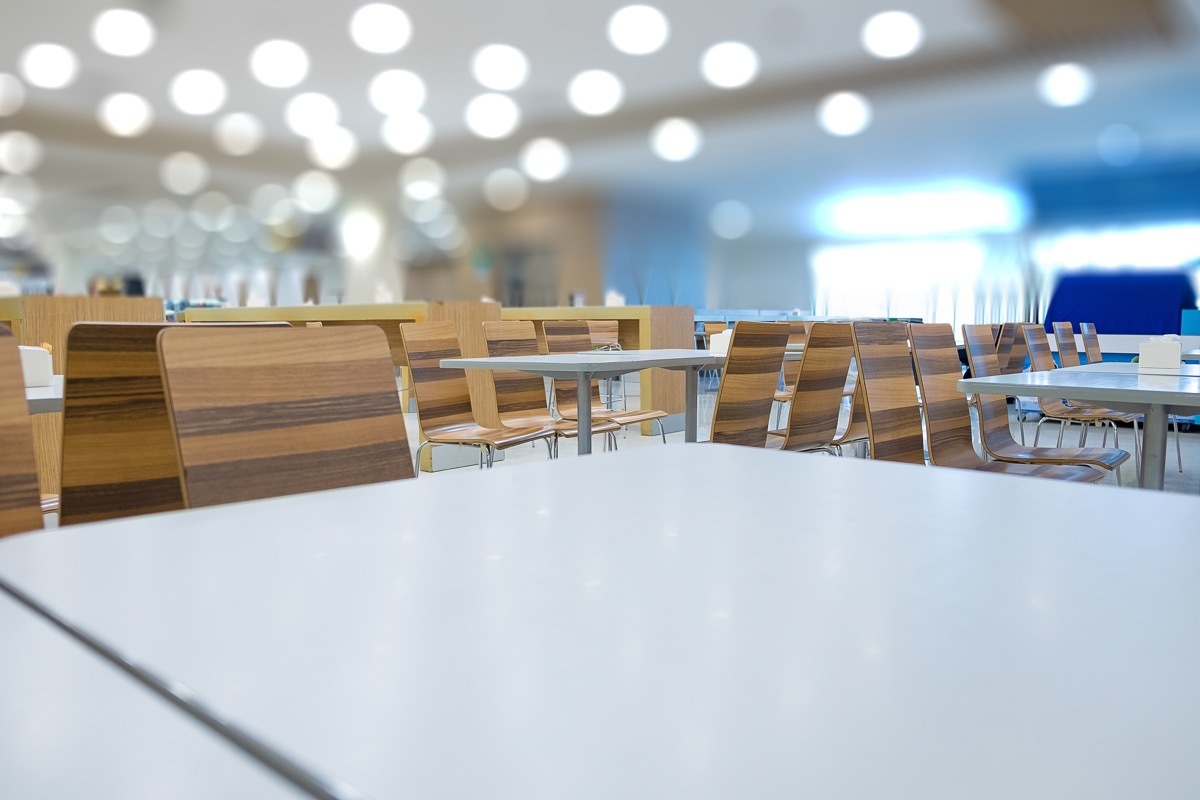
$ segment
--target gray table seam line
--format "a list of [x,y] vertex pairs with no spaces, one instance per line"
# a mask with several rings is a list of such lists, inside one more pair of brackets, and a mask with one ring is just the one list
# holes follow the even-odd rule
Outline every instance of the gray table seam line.
[[31,596],[0,578],[0,589],[25,608],[63,633],[102,660],[111,664],[143,687],[217,735],[308,796],[322,800],[364,800],[367,796],[346,783],[315,773],[251,735],[206,706],[184,685],[169,681],[134,663],[95,637],[71,624],[40,604]]

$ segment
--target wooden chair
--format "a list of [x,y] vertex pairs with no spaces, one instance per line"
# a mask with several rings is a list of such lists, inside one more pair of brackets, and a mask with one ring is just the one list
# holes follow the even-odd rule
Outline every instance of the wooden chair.
[[837,437],[840,412],[850,365],[853,357],[853,341],[850,327],[844,323],[812,323],[807,338],[804,360],[800,361],[793,389],[787,429],[772,432],[767,446],[794,451],[821,451],[840,454],[840,447],[833,443]]
[[0,326],[0,536],[42,529],[42,515],[31,418],[25,392],[25,383],[16,339],[8,328]]
[[1073,329],[1072,322],[1056,322],[1052,325],[1059,356],[1059,364],[1063,367],[1071,367],[1080,366],[1081,362]]
[[[995,460],[1024,463],[1069,464],[1089,466],[1107,470],[1115,475],[1120,484],[1120,474],[1118,467],[1131,456],[1128,452],[1115,448],[1068,448],[1028,447],[1018,444],[1012,437],[1006,404],[1001,396],[975,394],[974,399],[979,414],[982,446],[986,454]],[[986,325],[963,325],[964,340],[972,374],[978,378],[1001,374],[997,355],[991,349]]]
[[1021,323],[1008,322],[1002,324],[1000,335],[996,342],[996,352],[1003,374],[1013,374],[1023,372],[1028,358],[1028,348],[1021,327]]
[[858,321],[851,323],[855,357],[858,365],[858,380],[863,390],[871,455],[872,459],[925,465],[921,415],[905,323]]
[[710,442],[762,448],[767,444],[771,413],[789,334],[788,324],[737,321],[734,326],[718,392],[711,426]]
[[[774,399],[776,404],[776,410],[781,414],[783,408],[790,402],[795,389],[800,370],[801,360],[785,360],[782,369],[781,381],[783,388],[777,389]],[[805,346],[813,323],[801,321],[788,322],[790,331],[788,342],[788,347]],[[776,427],[779,423],[780,418],[776,417]]]
[[[589,333],[592,350],[617,351],[622,349],[619,334],[619,322],[615,320],[585,320]],[[601,384],[601,393],[605,407],[610,410],[614,409],[619,399],[623,410],[627,409],[623,385],[622,376],[604,378]],[[620,394],[616,392],[620,387]]]
[[449,444],[479,447],[482,465],[491,468],[496,451],[540,439],[545,440],[549,456],[553,455],[551,439],[556,435],[553,429],[545,426],[513,427],[504,426],[492,427],[480,425],[473,413],[469,388],[463,370],[440,368],[441,359],[462,357],[454,322],[447,320],[421,323],[403,323],[401,328],[406,355],[412,374],[420,430],[425,440],[417,448],[418,464],[421,452],[427,446]]
[[[545,383],[541,376],[516,370],[492,370],[491,375],[494,383],[498,412],[503,425],[515,428],[540,427],[551,428],[554,432],[552,452],[557,458],[560,438],[572,439],[578,437],[578,425],[575,421],[554,419],[549,412]],[[484,321],[483,326],[489,357],[510,357],[539,355],[539,348],[536,330],[532,321],[514,320],[510,321]],[[596,421],[591,432],[606,434],[606,445],[616,448],[614,433],[621,427],[613,422]]]
[[850,412],[847,417],[845,426],[841,427],[839,420],[839,430],[832,442],[838,453],[843,453],[846,446],[851,444],[869,446],[869,431],[867,417],[865,395],[861,381],[856,374],[855,381],[852,389],[848,392],[843,392],[843,399],[850,398]]
[[188,325],[168,327],[159,333],[158,343],[165,392],[177,448],[185,505],[195,507],[410,478],[414,472],[387,342],[382,332],[366,327],[326,328],[251,328]]
[[[586,320],[544,321],[542,328],[548,352],[557,354],[585,352],[591,350],[591,336]],[[668,416],[666,412],[656,409],[624,411],[606,408],[601,399],[597,380],[592,382],[593,420],[612,421],[623,427],[651,420],[658,428],[665,445],[666,435],[662,420]],[[553,383],[555,406],[558,415],[564,419],[577,420],[577,394],[575,381],[555,379]]]

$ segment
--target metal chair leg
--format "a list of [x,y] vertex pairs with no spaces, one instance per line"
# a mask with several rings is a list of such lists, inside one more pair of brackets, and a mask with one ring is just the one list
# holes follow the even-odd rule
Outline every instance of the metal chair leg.
[[487,468],[491,469],[493,465],[494,457],[496,451],[494,447],[490,445],[485,445],[487,456],[486,460]]
[[658,425],[663,444],[667,444],[665,429],[665,427],[660,419],[655,419],[652,421]]
[[420,443],[417,448],[415,454],[415,462],[414,477],[419,477],[421,470],[421,454],[425,447],[435,444],[431,441],[427,440]]
[[1177,454],[1177,458],[1178,472],[1183,473],[1179,428],[1179,423],[1178,416],[1171,415],[1170,420],[1174,425],[1175,439]]

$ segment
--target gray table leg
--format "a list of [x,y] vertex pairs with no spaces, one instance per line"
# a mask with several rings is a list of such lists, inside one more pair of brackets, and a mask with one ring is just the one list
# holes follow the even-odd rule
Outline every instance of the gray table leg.
[[577,416],[578,438],[578,455],[586,455],[591,453],[592,408],[591,403],[591,376],[580,373],[577,378]]
[[1161,490],[1163,489],[1167,443],[1167,433],[1168,417],[1165,405],[1158,404],[1149,406],[1144,418],[1141,486]]
[[696,442],[698,437],[698,374],[700,367],[688,367],[685,371],[685,390],[686,394],[685,403],[685,442]]

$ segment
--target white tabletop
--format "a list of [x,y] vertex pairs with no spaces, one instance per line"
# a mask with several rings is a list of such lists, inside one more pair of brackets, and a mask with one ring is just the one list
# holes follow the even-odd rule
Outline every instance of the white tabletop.
[[302,796],[220,738],[200,727],[0,590],[0,726],[0,797],[26,800],[72,798],[95,800],[187,800],[191,798],[292,798]]
[[29,408],[31,414],[40,413],[61,412],[63,405],[63,383],[64,377],[60,375],[53,375],[51,379],[51,385],[43,387],[26,387],[25,391]]
[[1101,404],[1117,409],[1136,410],[1154,404],[1182,410],[1200,409],[1200,377],[1188,375],[1153,375],[1139,374],[1135,371],[1119,372],[1090,370],[1086,367],[1072,367],[1052,370],[963,379],[958,382],[959,391],[972,393],[1027,396],[1061,397]]
[[1181,355],[1184,360],[1191,361],[1200,361],[1200,349],[1192,349],[1194,350],[1183,351]]
[[613,376],[649,368],[680,369],[690,367],[717,366],[720,362],[719,358],[704,350],[680,349],[656,349],[652,350],[597,351],[582,353],[505,357],[443,359],[439,364],[445,368],[519,370],[556,378],[574,378],[581,375],[596,377]]
[[[1083,372],[1104,372],[1130,374],[1141,374],[1137,363],[1127,362],[1111,362],[1105,361],[1069,368]],[[1200,377],[1200,365],[1190,365],[1181,363],[1173,370],[1157,370],[1149,374],[1176,374],[1184,376]]]
[[[50,607],[195,689],[209,703],[295,755],[377,797],[450,798],[976,798],[1190,797],[1200,782],[1200,690],[1198,499],[934,468],[711,445],[673,445],[67,528],[0,540],[0,575],[27,588]],[[1021,515],[993,513],[1004,497],[1020,500]]]

